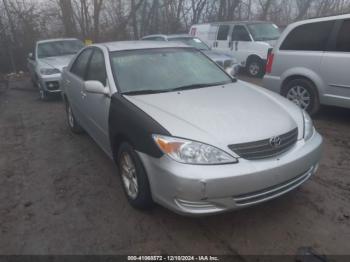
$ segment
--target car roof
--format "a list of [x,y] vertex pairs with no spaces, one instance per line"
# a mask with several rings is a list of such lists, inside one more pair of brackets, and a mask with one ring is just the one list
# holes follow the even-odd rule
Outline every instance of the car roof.
[[192,36],[188,34],[172,34],[168,35],[162,34],[154,34],[152,35],[148,35],[143,37],[142,39],[147,40],[147,38],[156,37],[162,37],[166,39],[169,39],[181,37],[186,38],[186,37],[190,38],[194,38],[196,36]]
[[37,42],[38,44],[43,43],[53,42],[60,41],[67,41],[80,40],[76,38],[55,38],[53,39],[46,39],[38,41]]
[[274,23],[269,21],[253,20],[249,21],[245,20],[246,21],[229,21],[215,22],[203,24],[197,24],[192,26],[207,25],[214,25],[229,24],[227,25],[236,24],[247,24],[245,25],[254,24],[272,24]]
[[138,50],[147,49],[168,48],[193,48],[181,43],[173,42],[169,42],[163,41],[165,42],[155,41],[145,41],[141,40],[139,41],[124,41],[114,42],[104,43],[93,45],[96,46],[103,46],[107,48],[110,52],[119,51]]
[[350,18],[350,14],[345,14],[345,15],[327,16],[326,17],[312,18],[304,20],[299,21],[292,24],[290,25],[294,27],[295,27],[299,25],[310,23],[318,22],[329,21],[345,19],[349,19]]

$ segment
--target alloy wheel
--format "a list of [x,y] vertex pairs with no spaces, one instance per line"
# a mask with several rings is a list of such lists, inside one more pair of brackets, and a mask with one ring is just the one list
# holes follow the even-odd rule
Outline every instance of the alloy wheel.
[[298,85],[293,87],[288,91],[286,98],[298,105],[300,107],[305,110],[310,106],[311,100],[311,95],[307,89],[302,86]]
[[128,153],[124,152],[121,157],[120,164],[121,174],[123,183],[125,188],[128,195],[131,199],[136,199],[138,195],[138,182],[137,178],[135,165],[131,157]]
[[68,105],[67,111],[68,115],[68,122],[71,128],[74,128],[74,119],[71,107]]
[[252,76],[256,76],[258,75],[260,71],[260,67],[258,63],[256,62],[252,62],[249,66],[249,72]]

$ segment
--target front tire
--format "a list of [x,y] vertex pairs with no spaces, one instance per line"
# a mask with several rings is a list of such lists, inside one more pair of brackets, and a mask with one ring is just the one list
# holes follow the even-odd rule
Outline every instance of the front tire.
[[300,78],[301,79],[295,79],[290,81],[286,83],[282,91],[282,95],[286,97],[289,100],[293,102],[303,109],[307,111],[310,115],[314,115],[319,111],[320,105],[318,93],[313,83],[309,80]]
[[248,60],[246,68],[248,73],[251,77],[257,77],[261,78],[264,74],[265,68],[264,69],[264,64],[262,60],[258,58],[252,58]]
[[117,163],[122,184],[125,194],[130,204],[135,208],[145,210],[149,209],[153,207],[154,203],[152,199],[151,192],[147,175],[143,167],[142,163],[137,154],[130,144],[124,143],[120,146],[117,158]]

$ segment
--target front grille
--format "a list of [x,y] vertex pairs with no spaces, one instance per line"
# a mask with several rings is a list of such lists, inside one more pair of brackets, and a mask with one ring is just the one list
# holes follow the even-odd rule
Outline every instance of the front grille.
[[298,129],[296,128],[289,132],[279,136],[280,140],[280,144],[273,146],[271,143],[271,139],[267,139],[259,141],[239,144],[229,145],[229,148],[241,157],[245,159],[250,160],[262,159],[272,157],[283,153],[290,149],[297,141],[298,135]]
[[294,189],[299,186],[303,183],[310,178],[314,171],[314,167],[312,167],[302,174],[292,179],[280,184],[261,190],[245,194],[239,195],[233,197],[235,201],[238,206],[243,206],[250,205],[265,201],[273,198],[288,192]]

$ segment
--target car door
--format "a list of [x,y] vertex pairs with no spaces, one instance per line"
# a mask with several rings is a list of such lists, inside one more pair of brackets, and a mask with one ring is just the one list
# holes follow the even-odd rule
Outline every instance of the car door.
[[[110,102],[110,95],[91,93],[86,92],[84,88],[82,106],[84,117],[87,121],[86,129],[89,134],[102,148],[107,154],[111,156],[111,152],[109,136],[109,127],[108,129]],[[97,81],[101,82],[108,92],[105,93],[111,94],[110,92],[106,69],[105,57],[103,51],[99,48],[95,47],[93,53],[89,63],[86,75],[86,81]]]
[[250,35],[244,25],[235,25],[232,31],[231,37],[230,48],[233,54],[237,59],[240,63],[244,65],[251,51],[252,40]]
[[329,48],[324,54],[322,60],[321,69],[323,78],[327,85],[325,95],[327,99],[330,104],[338,105],[350,108],[350,78],[349,74],[350,62],[350,19],[345,20],[339,20],[336,25],[333,34],[332,38],[332,42]]
[[223,25],[220,25],[218,30],[217,33],[216,42],[214,42],[213,49],[216,49],[217,51],[226,52],[226,54],[229,50],[229,34],[231,29],[231,25],[225,24],[221,24]]
[[75,116],[79,122],[79,123],[85,130],[87,123],[87,121],[83,113],[82,115],[83,110],[84,88],[84,84],[86,76],[87,67],[89,63],[93,50],[92,48],[87,48],[82,51],[75,60],[69,71],[66,73],[66,77],[62,81],[63,85],[68,98],[68,102],[69,102]]

